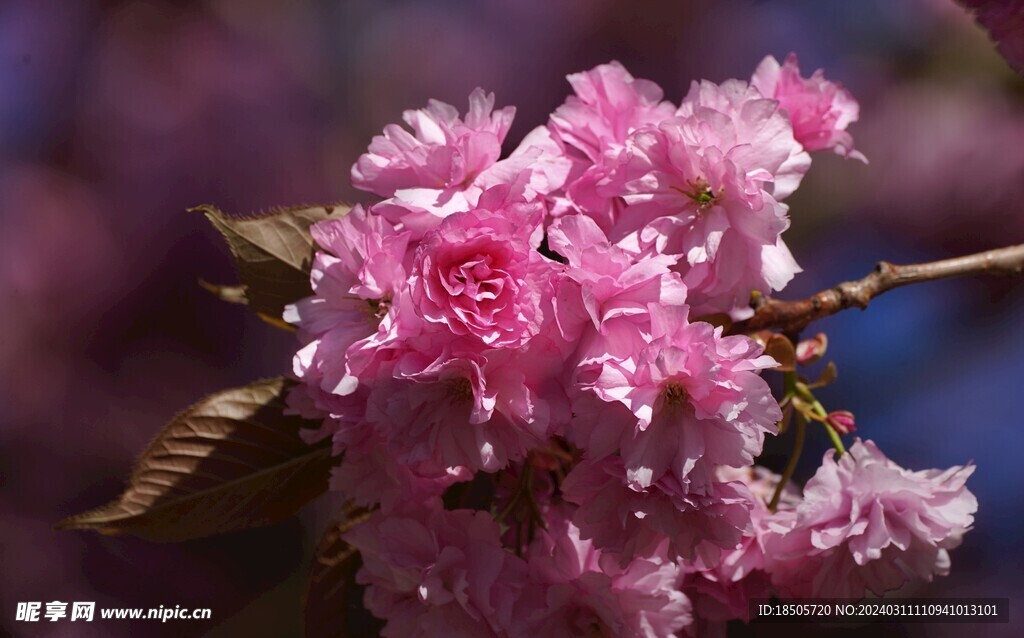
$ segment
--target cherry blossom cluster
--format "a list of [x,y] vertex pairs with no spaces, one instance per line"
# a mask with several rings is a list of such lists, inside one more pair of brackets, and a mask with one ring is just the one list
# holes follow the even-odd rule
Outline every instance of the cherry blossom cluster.
[[949,553],[972,523],[976,502],[964,484],[973,466],[913,473],[888,460],[870,441],[857,441],[840,457],[831,450],[802,493],[788,485],[769,508],[780,477],[754,465],[767,435],[775,435],[783,411],[760,372],[779,365],[756,340],[701,320],[714,316],[749,317],[751,294],[780,291],[800,269],[781,237],[790,224],[785,199],[796,190],[816,150],[863,160],[846,129],[858,116],[858,102],[819,71],[803,78],[792,55],[782,64],[768,56],[748,81],[695,82],[679,105],[664,100],[662,90],[613,62],[569,77],[573,94],[503,159],[514,108],[495,109],[494,95],[473,91],[466,114],[436,100],[384,129],[351,169],[351,183],[381,199],[311,228],[318,248],[312,270],[313,295],[285,309],[304,344],[294,358],[294,375],[302,382],[290,398],[291,409],[324,425],[310,440],[331,439],[338,458],[332,485],[372,514],[344,537],[361,555],[366,608],[385,622],[384,636],[683,636],[746,615],[751,596],[862,596],[949,571]]

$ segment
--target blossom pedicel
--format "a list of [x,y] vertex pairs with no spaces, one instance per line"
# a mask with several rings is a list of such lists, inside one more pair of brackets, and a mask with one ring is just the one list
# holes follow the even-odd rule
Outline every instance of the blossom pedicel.
[[[779,291],[801,270],[781,237],[790,224],[787,199],[811,165],[811,152],[826,150],[863,161],[846,127],[858,118],[858,102],[819,71],[804,79],[792,54],[781,64],[768,56],[749,81],[696,82],[678,106],[666,101],[660,88],[613,62],[568,78],[574,93],[506,159],[499,158],[515,109],[494,109],[494,95],[473,91],[466,116],[440,101],[403,114],[408,128],[389,124],[352,168],[352,184],[383,199],[314,226],[313,296],[286,308],[304,344],[294,358],[293,409],[325,423],[314,438],[332,437],[339,461],[334,482],[372,515],[344,536],[364,557],[357,581],[367,586],[365,606],[386,623],[384,636],[681,636],[714,623],[747,616],[746,600],[760,595],[857,596],[898,588],[910,575],[926,579],[949,570],[949,553],[970,526],[977,503],[963,485],[973,467],[910,473],[886,459],[872,442],[857,442],[837,459],[831,451],[801,497],[787,479],[753,466],[766,438],[797,409],[800,429],[810,419],[837,437],[854,430],[852,413],[819,413],[807,385],[788,372],[783,412],[760,373],[779,364],[754,339],[708,322],[710,317],[749,318],[751,294]],[[486,494],[470,506],[453,490],[471,481]],[[810,364],[824,353],[824,335],[815,351],[801,343],[799,364]]]

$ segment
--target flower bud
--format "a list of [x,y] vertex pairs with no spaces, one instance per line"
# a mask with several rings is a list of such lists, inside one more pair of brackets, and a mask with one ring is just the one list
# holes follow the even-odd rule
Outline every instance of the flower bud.
[[854,414],[849,411],[841,410],[830,412],[827,418],[828,424],[836,430],[840,434],[845,435],[850,433],[856,431]]
[[817,333],[813,338],[801,341],[796,347],[796,357],[799,364],[804,366],[813,364],[821,358],[825,353],[827,349],[828,341],[827,336],[823,333]]

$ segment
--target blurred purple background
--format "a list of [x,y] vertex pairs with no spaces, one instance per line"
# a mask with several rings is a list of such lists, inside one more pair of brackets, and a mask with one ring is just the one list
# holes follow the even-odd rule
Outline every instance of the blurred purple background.
[[[53,522],[118,495],[133,458],[171,415],[211,391],[282,372],[288,366],[293,338],[200,290],[195,280],[232,281],[231,263],[215,232],[189,206],[208,202],[238,214],[274,206],[362,199],[347,183],[347,169],[377,131],[432,96],[464,108],[468,91],[479,85],[496,92],[498,104],[519,107],[510,141],[544,120],[566,95],[565,74],[618,58],[637,76],[653,79],[677,102],[694,78],[747,78],[763,55],[797,52],[806,73],[820,66],[861,100],[861,121],[851,129],[870,166],[821,155],[791,203],[793,227],[786,236],[805,271],[783,295],[793,297],[866,273],[876,260],[920,261],[1024,241],[1024,83],[995,52],[983,32],[950,0],[617,2],[613,0],[347,1],[72,2],[7,0],[0,5],[0,419],[0,634],[22,636],[292,636],[299,632],[300,604],[310,553],[337,500],[326,499],[301,517],[272,528],[176,545],[153,545],[135,539],[50,531]],[[1015,625],[969,627],[976,637],[1024,633],[1024,563],[1020,396],[1024,375],[1024,284],[971,278],[904,289],[878,299],[866,313],[849,312],[822,322],[841,381],[823,394],[828,406],[855,411],[861,435],[875,439],[891,458],[910,468],[943,467],[973,459],[979,468],[969,484],[981,501],[975,529],[953,556],[953,574],[911,595],[1009,596]],[[100,606],[211,607],[210,621],[14,622],[16,601],[97,601]],[[889,630],[911,636],[960,636],[966,625],[909,625]],[[828,442],[815,439],[804,459],[803,476],[811,474]],[[786,440],[769,446],[768,463],[780,465]],[[737,635],[767,635],[770,627],[736,628]],[[857,635],[865,628],[844,628],[827,635]]]

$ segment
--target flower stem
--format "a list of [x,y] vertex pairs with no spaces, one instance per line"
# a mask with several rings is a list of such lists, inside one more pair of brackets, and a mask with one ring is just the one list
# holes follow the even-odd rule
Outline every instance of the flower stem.
[[794,415],[795,431],[795,437],[793,447],[788,461],[770,502],[768,506],[771,511],[775,512],[784,489],[795,470],[802,452],[806,431],[806,419],[801,412],[797,411]]
[[837,458],[842,456],[845,452],[844,446],[838,433],[831,425],[826,422],[824,425],[833,445],[837,452]]
[[828,421],[828,412],[805,385],[797,383],[796,388],[797,393],[810,405],[814,414],[824,427],[839,457],[845,453],[845,448],[837,431],[831,425]]

